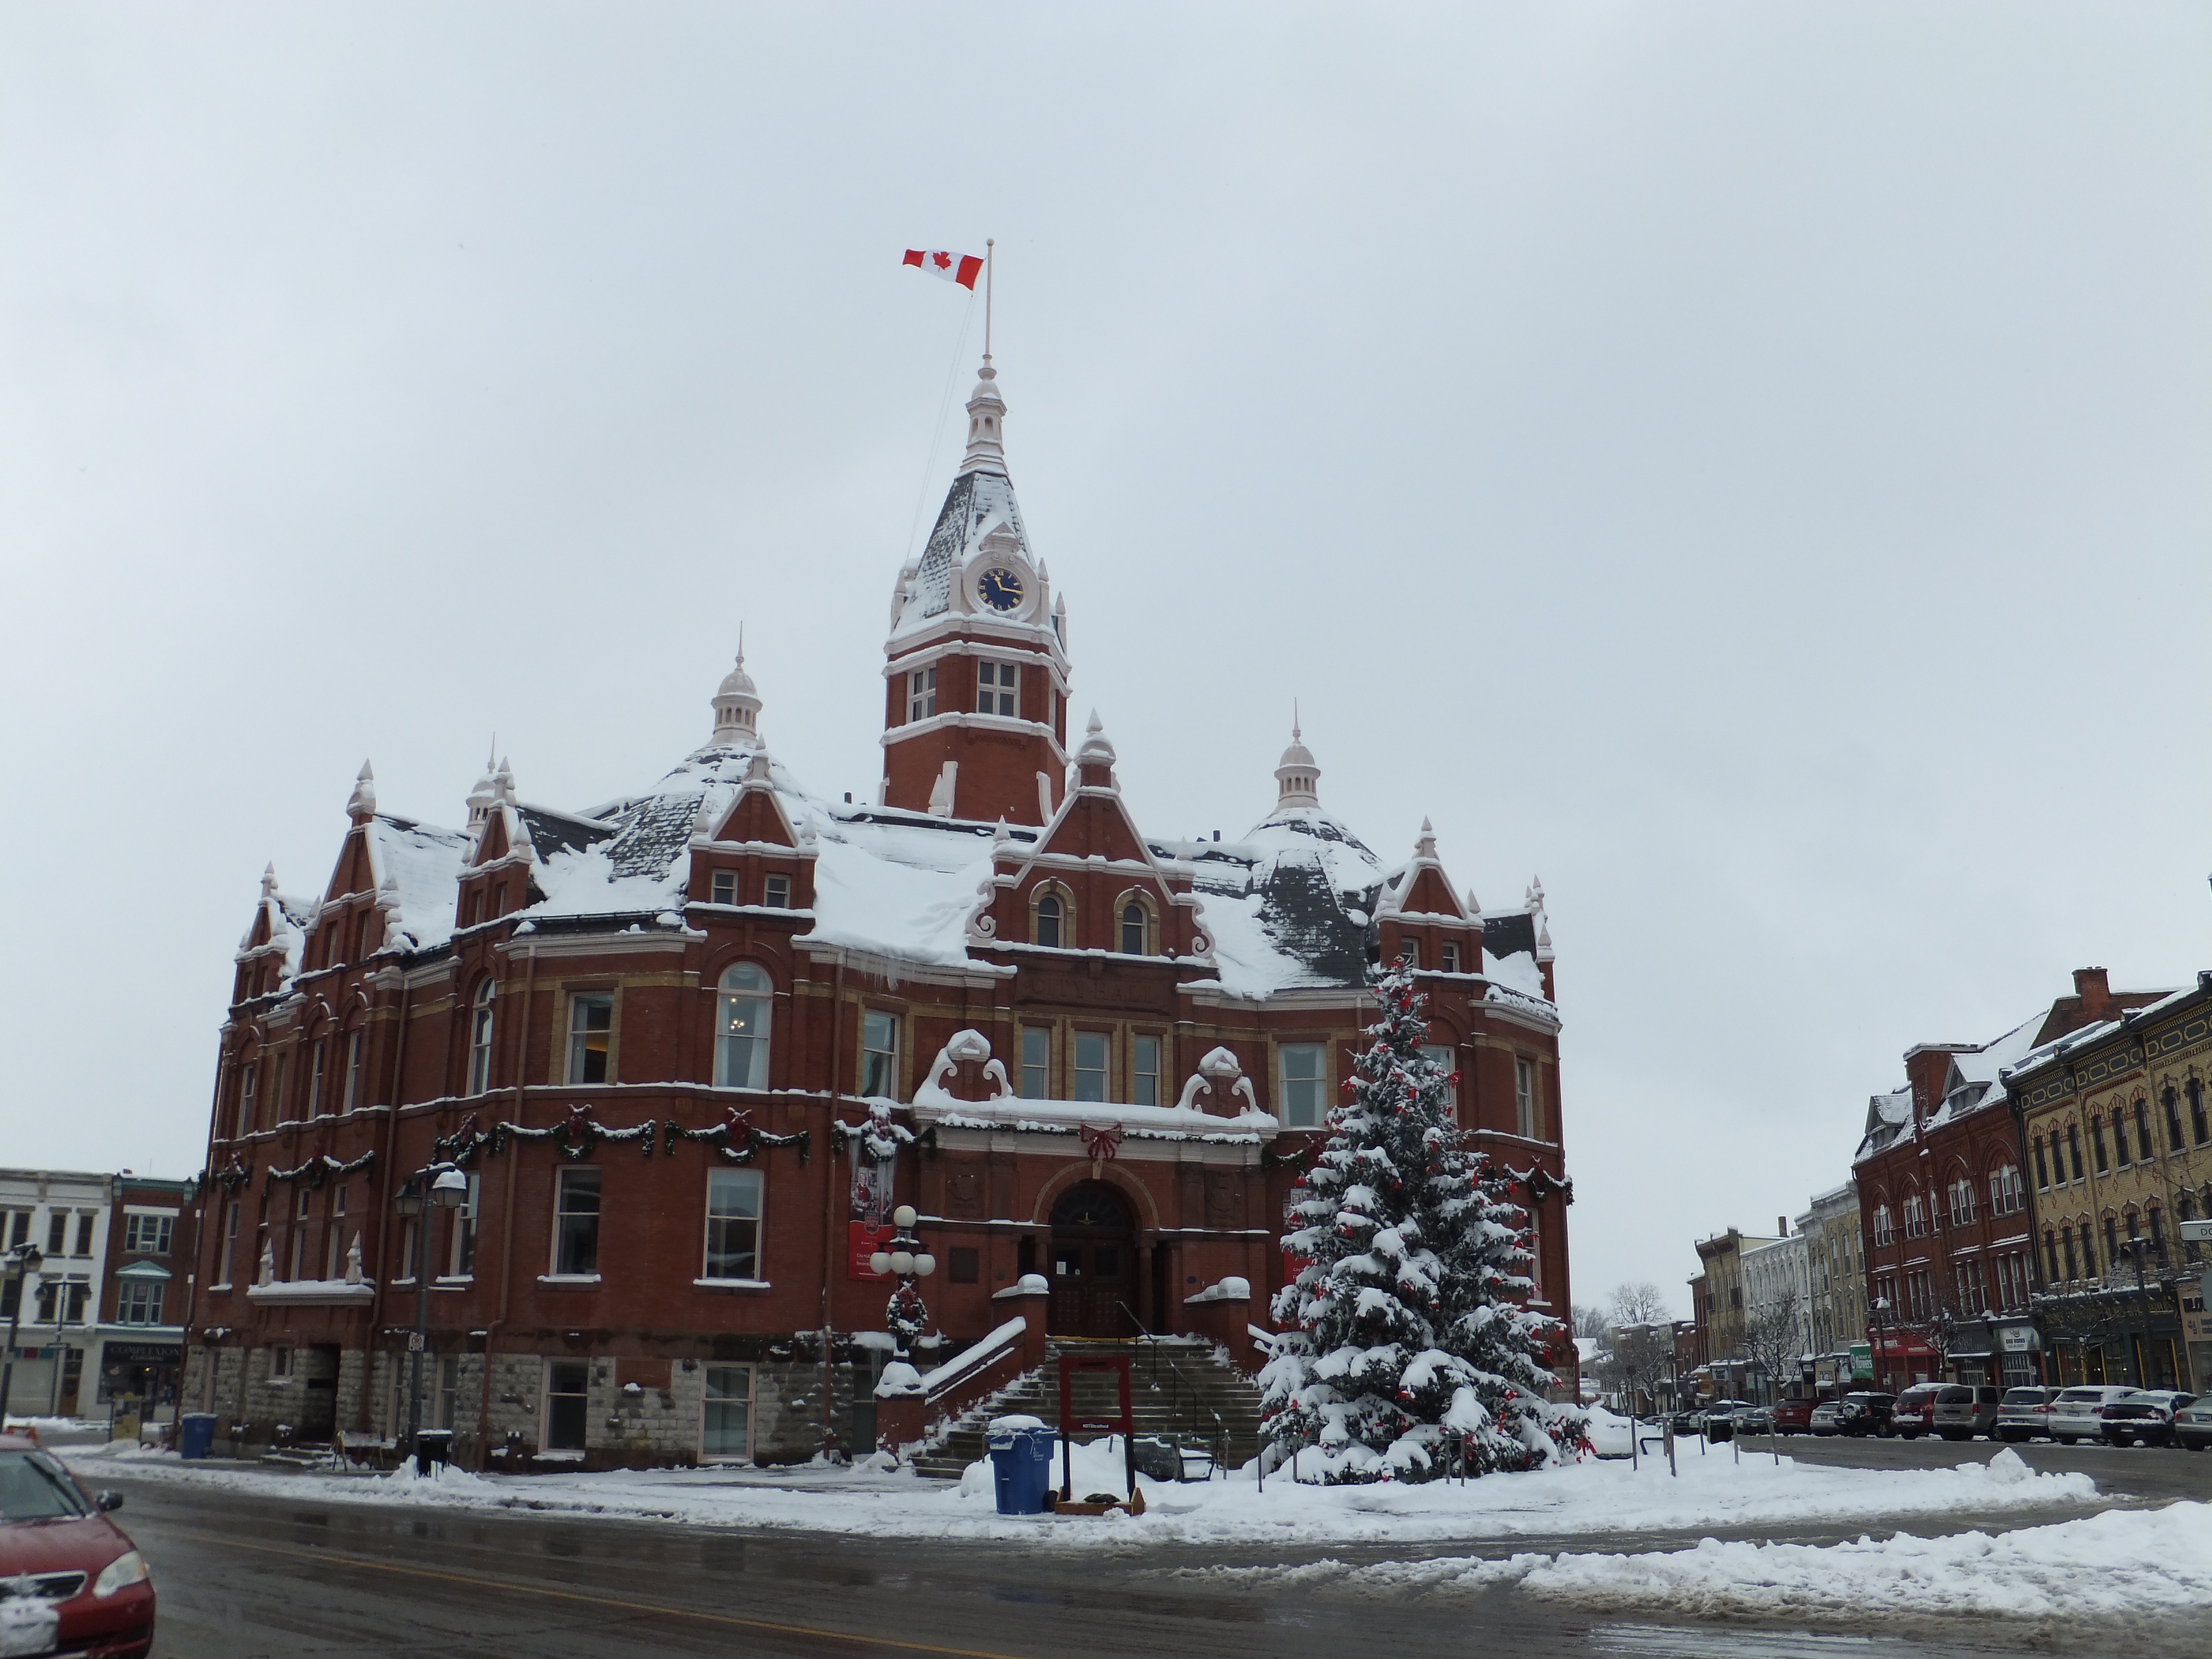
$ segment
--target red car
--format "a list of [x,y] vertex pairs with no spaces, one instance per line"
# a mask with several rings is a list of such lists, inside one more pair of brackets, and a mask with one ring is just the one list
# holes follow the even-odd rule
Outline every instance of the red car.
[[1933,1431],[1932,1414],[1935,1400],[1942,1385],[1931,1383],[1912,1385],[1898,1396],[1892,1418],[1892,1431],[1907,1441]]
[[50,1652],[67,1659],[142,1659],[152,1647],[156,1599],[146,1565],[131,1540],[106,1515],[122,1503],[117,1494],[88,1495],[61,1463],[27,1438],[0,1435],[0,1580],[29,1578],[28,1606],[0,1601],[0,1624],[10,1651],[39,1652],[39,1647],[23,1645],[25,1636],[52,1620]]
[[1809,1398],[1786,1399],[1775,1402],[1770,1409],[1771,1431],[1778,1434],[1810,1433],[1812,1413],[1818,1402]]

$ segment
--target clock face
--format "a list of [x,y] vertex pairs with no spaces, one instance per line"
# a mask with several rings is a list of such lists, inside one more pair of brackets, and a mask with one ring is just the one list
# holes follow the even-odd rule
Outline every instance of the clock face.
[[978,594],[985,604],[1001,612],[1010,612],[1023,603],[1025,591],[1021,576],[1012,569],[1001,566],[993,568],[983,574],[978,584]]

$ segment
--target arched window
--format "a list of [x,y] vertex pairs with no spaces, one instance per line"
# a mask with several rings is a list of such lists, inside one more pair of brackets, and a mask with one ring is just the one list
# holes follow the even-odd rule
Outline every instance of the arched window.
[[732,965],[720,978],[714,1078],[716,1086],[763,1090],[768,1087],[772,985],[767,972],[756,963],[743,962]]
[[1064,943],[1064,904],[1057,895],[1048,892],[1037,898],[1034,910],[1032,943],[1041,946],[1058,948]]
[[1121,953],[1140,956],[1151,954],[1150,912],[1140,900],[1132,897],[1123,904],[1120,914]]
[[487,1091],[490,1084],[494,1017],[495,981],[488,977],[480,983],[473,1000],[471,1017],[468,1094],[479,1094]]
[[241,1138],[255,1133],[258,1127],[256,1116],[256,1060],[250,1056],[240,1067],[237,1114],[237,1135]]
[[2053,1287],[2061,1282],[2057,1234],[2047,1228],[2043,1236],[2047,1280]]

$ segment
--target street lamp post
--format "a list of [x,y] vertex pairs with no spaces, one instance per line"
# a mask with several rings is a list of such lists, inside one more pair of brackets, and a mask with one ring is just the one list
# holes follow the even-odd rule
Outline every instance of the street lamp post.
[[2152,1322],[2147,1285],[2146,1259],[2152,1249],[2151,1240],[2138,1234],[2121,1242],[2119,1248],[2132,1261],[2137,1281],[2136,1289],[2142,1322],[2142,1335],[2140,1346],[2136,1352],[2134,1367],[2138,1389],[2150,1387],[2149,1365],[2152,1339]]
[[42,1267],[44,1257],[35,1246],[27,1243],[10,1249],[5,1257],[4,1284],[15,1291],[14,1307],[10,1317],[7,1355],[0,1365],[0,1427],[4,1427],[7,1411],[12,1398],[12,1376],[24,1299],[28,1292],[28,1276]]
[[407,1431],[408,1452],[420,1462],[422,1421],[422,1368],[427,1343],[427,1319],[429,1282],[429,1217],[439,1210],[454,1210],[465,1204],[468,1193],[467,1177],[452,1164],[428,1165],[409,1177],[394,1200],[395,1210],[401,1217],[416,1222],[412,1263],[417,1293],[416,1321],[409,1345],[410,1364]]
[[915,1285],[916,1279],[933,1275],[937,1261],[912,1232],[919,1218],[912,1206],[899,1205],[890,1217],[896,1231],[885,1248],[871,1254],[870,1268],[878,1274],[894,1274],[899,1281],[887,1307],[887,1327],[896,1343],[895,1358],[910,1364],[909,1345],[926,1330],[928,1311]]
[[1887,1297],[1877,1296],[1869,1305],[1874,1316],[1875,1382],[1877,1389],[1883,1392],[1893,1392],[1888,1386],[1886,1345],[1884,1335],[1884,1316],[1893,1306]]

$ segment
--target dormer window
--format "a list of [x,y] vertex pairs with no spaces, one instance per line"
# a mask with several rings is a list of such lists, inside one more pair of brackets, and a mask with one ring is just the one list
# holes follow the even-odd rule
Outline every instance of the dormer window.
[[1442,972],[1448,974],[1455,974],[1461,971],[1460,963],[1460,948],[1456,942],[1446,941],[1440,945],[1440,968]]
[[711,902],[717,905],[733,906],[738,903],[738,878],[736,871],[719,870],[713,872],[711,878]]
[[908,676],[908,721],[918,721],[933,717],[937,712],[937,669],[934,665],[911,672]]
[[977,665],[977,713],[1010,718],[1018,717],[1018,667],[1015,664],[980,661]]
[[790,878],[787,875],[771,874],[764,878],[763,905],[771,908],[789,908],[791,902]]

